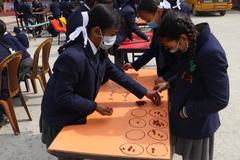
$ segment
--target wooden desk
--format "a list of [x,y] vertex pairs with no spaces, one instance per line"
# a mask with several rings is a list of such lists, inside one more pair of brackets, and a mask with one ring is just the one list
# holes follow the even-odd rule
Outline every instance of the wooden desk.
[[[143,53],[150,48],[150,45],[151,41],[147,42],[148,41],[143,40],[135,34],[133,34],[133,40],[131,41],[128,39],[127,39],[119,46],[118,51],[119,49],[119,54],[114,57],[115,58],[115,62],[119,62],[117,63],[121,66],[118,67],[122,67],[122,66],[124,63],[124,54],[132,53],[132,62],[134,61],[136,57],[139,57],[139,55],[135,55],[135,53]],[[150,39],[152,38],[153,34],[152,32],[147,32],[146,34],[149,38]]]
[[[165,91],[162,95],[162,105],[158,108],[145,98],[143,99],[148,103],[143,106],[139,107],[136,104],[137,98],[121,87],[111,81],[109,81],[102,87],[98,96],[97,101],[108,106],[112,106],[114,111],[112,116],[102,116],[95,112],[89,116],[88,121],[86,125],[77,125],[64,127],[55,139],[48,149],[49,152],[58,156],[66,156],[75,158],[106,159],[165,159],[170,159],[170,144],[169,135],[167,94]],[[143,69],[137,73],[132,71],[130,74],[138,81],[148,88],[152,88],[154,79],[156,78],[156,71],[151,69]]]

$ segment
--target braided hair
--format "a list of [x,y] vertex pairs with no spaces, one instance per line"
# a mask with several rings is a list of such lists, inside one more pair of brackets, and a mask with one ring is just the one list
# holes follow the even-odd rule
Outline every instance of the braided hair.
[[183,34],[187,35],[187,36],[189,40],[188,49],[186,53],[187,57],[188,55],[189,63],[189,67],[187,72],[186,72],[188,76],[191,76],[196,69],[195,58],[196,49],[197,43],[198,32],[195,26],[191,20],[188,16],[178,11],[169,11],[163,18],[160,24],[159,31],[159,35],[160,39],[176,40],[177,41],[179,40],[181,35]]

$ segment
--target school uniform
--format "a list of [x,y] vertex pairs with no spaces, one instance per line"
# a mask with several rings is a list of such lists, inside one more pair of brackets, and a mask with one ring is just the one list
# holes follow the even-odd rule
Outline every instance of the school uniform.
[[148,50],[143,54],[135,61],[131,63],[132,67],[136,70],[138,70],[145,65],[153,58],[155,58],[156,62],[157,69],[157,73],[158,77],[162,77],[161,76],[167,81],[176,73],[171,73],[171,68],[174,66],[177,59],[177,56],[173,54],[170,53],[166,50],[160,45],[158,36],[157,31],[159,29],[154,29],[153,31],[153,35],[150,46],[150,49]]
[[23,21],[23,15],[21,5],[19,2],[15,1],[14,2],[14,10],[17,17],[18,19],[19,17],[20,23],[20,24],[23,30],[24,30]]
[[[137,25],[135,21],[136,15],[136,10],[132,5],[128,4],[122,4],[117,6],[119,7],[117,8],[122,18],[121,23],[121,25],[117,34],[117,38],[115,43],[113,47],[113,50],[111,54],[113,54],[116,56],[122,53],[119,53],[118,48],[125,40],[126,38],[130,38],[128,39],[132,40],[132,33],[134,33],[142,39],[144,40],[148,40],[148,38],[145,33],[142,32]],[[125,63],[128,63],[129,61],[126,53],[124,56],[124,59]],[[118,62],[116,62],[116,65],[119,65]]]
[[[0,79],[1,83],[1,88],[0,95],[0,99],[7,99],[9,97],[8,88],[7,74],[7,70],[5,70],[7,69],[3,70],[1,80]],[[4,45],[0,44],[0,62],[2,62],[5,58],[11,54],[9,50]],[[7,120],[3,110],[3,108],[4,107],[0,106],[0,128],[7,123]]]
[[[72,46],[63,51],[56,61],[53,68],[53,74],[50,78],[46,86],[46,90],[42,100],[41,109],[41,115],[42,119],[40,125],[43,135],[43,142],[48,145],[49,145],[55,136],[61,128],[67,125],[84,124],[87,122],[86,117],[96,110],[97,105],[95,99],[100,88],[103,79],[106,75],[112,80],[127,89],[139,98],[141,98],[147,93],[146,89],[126,75],[113,64],[108,57],[104,57],[104,55],[97,50],[95,46],[88,41],[87,47],[83,49],[83,42],[79,43]],[[97,57],[100,56],[100,59]]]
[[189,5],[185,2],[180,2],[180,0],[168,0],[168,1],[171,5],[171,7],[175,10],[179,11],[189,16],[190,16],[190,12]]
[[75,18],[80,15],[81,15],[81,12],[89,12],[90,10],[89,5],[88,7],[85,3],[81,2],[80,3],[80,4],[78,8],[74,12],[70,14],[69,19],[74,19],[74,21],[69,21],[71,22],[67,23],[66,29],[67,27],[67,31],[66,36],[68,41],[69,36],[74,30],[78,25],[82,23],[82,19],[80,18]]
[[32,13],[30,5],[26,2],[24,2],[21,4],[21,8],[23,15],[23,19],[26,26],[28,26],[29,22],[30,19],[31,21],[32,17]]
[[70,15],[73,11],[74,7],[72,3],[67,1],[66,1],[62,3],[60,8],[63,14],[63,18],[64,16],[68,21],[68,19]]
[[[7,72],[5,69],[2,73],[2,77],[1,77],[2,79],[0,80],[1,82],[1,86],[0,99],[7,99],[9,96],[8,91]],[[0,43],[0,62],[2,62],[5,58],[11,54],[7,47],[5,46]]]
[[[42,12],[44,9],[43,5],[42,4],[42,3],[34,1],[32,3],[32,12]],[[35,15],[37,23],[45,22],[44,21],[44,15],[37,14],[39,15]]]
[[19,71],[19,76],[20,80],[24,80],[25,75],[31,71],[32,65],[32,61],[33,61],[30,55],[27,50],[16,37],[12,36],[9,32],[5,32],[2,38],[3,43],[4,43],[9,46],[12,50],[17,51],[21,51],[22,53],[22,60]]
[[44,8],[43,7],[42,3],[34,1],[32,3],[32,11],[35,12],[39,12],[43,11]]
[[29,48],[29,41],[27,35],[25,33],[21,32],[20,28],[16,27],[14,27],[14,32],[16,35],[16,37],[21,43],[25,48]]
[[[213,136],[219,127],[220,123],[218,112],[227,106],[229,99],[229,81],[227,71],[228,65],[225,52],[219,42],[211,32],[208,23],[204,23],[196,26],[200,34],[197,39],[197,46],[194,58],[197,70],[192,73],[193,78],[192,83],[189,81],[182,78],[184,73],[189,67],[189,59],[186,54],[182,54],[178,62],[179,66],[176,78],[174,81],[174,85],[173,92],[171,92],[171,101],[170,122],[171,132],[174,137],[177,138],[176,147],[176,152],[195,160],[198,160],[199,156],[193,157],[198,154],[202,156],[201,160],[205,160],[212,159],[213,145]],[[188,118],[184,119],[180,118],[179,112],[185,106]],[[197,146],[194,151],[194,145]]]
[[140,30],[135,21],[136,16],[136,12],[134,8],[131,5],[127,4],[126,6],[120,7],[119,12],[123,20],[120,27],[119,31],[117,35],[116,43],[118,46],[122,44],[126,38],[132,39],[132,35],[130,34],[134,33],[142,39],[145,40],[146,40],[149,38]]
[[52,12],[53,18],[56,19],[60,18],[61,16],[60,4],[57,2],[53,2],[50,6],[50,12]]

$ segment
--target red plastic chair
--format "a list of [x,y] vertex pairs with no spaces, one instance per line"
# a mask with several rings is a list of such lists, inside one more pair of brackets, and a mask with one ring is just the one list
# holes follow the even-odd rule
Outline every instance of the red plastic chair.
[[59,33],[58,38],[58,46],[60,43],[60,34],[62,33],[66,33],[66,27],[61,25],[59,21],[57,19],[54,19],[50,20],[50,22],[52,25],[55,31]]

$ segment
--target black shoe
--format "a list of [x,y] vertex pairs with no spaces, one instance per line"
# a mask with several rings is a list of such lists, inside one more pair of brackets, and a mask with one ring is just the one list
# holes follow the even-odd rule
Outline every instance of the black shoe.
[[1,127],[7,124],[8,122],[7,116],[5,114],[1,114],[0,117],[0,125]]

